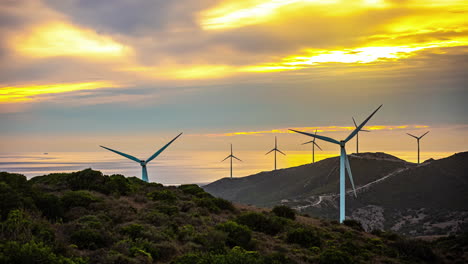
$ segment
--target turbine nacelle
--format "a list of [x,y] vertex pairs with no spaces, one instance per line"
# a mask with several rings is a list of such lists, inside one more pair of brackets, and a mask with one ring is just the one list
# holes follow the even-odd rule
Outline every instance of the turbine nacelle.
[[138,163],[142,166],[142,180],[148,182],[148,179],[146,165],[160,154],[173,142],[180,136],[183,134],[181,133],[178,135],[156,152],[150,157],[146,160],[141,160],[131,155],[115,150],[103,146],[99,146],[101,147],[122,156],[134,161]]
[[340,145],[341,150],[340,157],[340,220],[339,218],[341,224],[345,219],[345,197],[346,193],[345,188],[345,182],[346,170],[348,173],[349,179],[351,183],[354,194],[357,197],[350,165],[346,152],[345,147],[346,143],[354,137],[364,126],[372,117],[382,106],[381,104],[374,112],[350,133],[346,139],[338,141],[332,138],[315,134],[308,133],[290,129],[291,131],[309,136],[314,138],[316,138],[335,144]]

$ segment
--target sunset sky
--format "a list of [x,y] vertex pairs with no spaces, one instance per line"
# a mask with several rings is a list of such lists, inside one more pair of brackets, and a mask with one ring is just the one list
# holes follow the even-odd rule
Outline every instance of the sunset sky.
[[[415,150],[416,142],[405,133],[419,134],[431,131],[423,140],[425,151],[448,153],[468,150],[468,0],[180,0],[176,1],[160,0],[1,0],[0,7],[0,152],[100,151],[98,144],[149,155],[180,132],[185,134],[171,147],[171,151],[228,151],[229,143],[234,143],[237,150],[264,151],[271,149],[276,134],[284,150],[309,150],[300,144],[310,139],[305,136],[286,132],[289,127],[342,139],[353,129],[352,116],[360,122],[381,104],[385,104],[369,123],[368,129],[373,131],[362,136],[362,151],[402,152]],[[321,141],[322,148],[338,153],[338,147]],[[347,152],[354,152],[354,141]]]

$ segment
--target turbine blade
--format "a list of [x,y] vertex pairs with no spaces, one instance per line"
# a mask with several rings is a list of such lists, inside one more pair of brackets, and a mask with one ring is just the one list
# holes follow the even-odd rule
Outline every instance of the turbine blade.
[[417,139],[419,138],[411,134],[407,133],[408,135]]
[[228,156],[224,159],[220,162],[222,162],[231,157],[231,155]]
[[173,142],[180,136],[183,134],[181,133],[178,135],[164,146],[159,150],[152,155],[151,157],[146,160],[146,163],[148,163],[155,158],[161,153]]
[[380,105],[374,112],[357,127],[344,141],[345,143],[347,142],[355,136],[359,131],[359,130],[363,128],[364,126],[372,117],[383,105]]
[[140,160],[137,158],[133,156],[117,151],[103,146],[99,146],[101,147],[108,150],[118,154],[132,160],[137,162],[140,163]]
[[[300,144],[303,145],[311,143],[314,143],[313,139],[312,141],[310,141]],[[314,137],[314,139],[315,139],[315,138]]]
[[271,150],[264,155],[267,155],[276,149],[273,149]]
[[356,191],[353,179],[351,170],[348,158],[346,152],[346,150],[344,150],[345,156],[345,165],[348,172],[348,175],[353,188],[355,198],[356,197],[357,197]]
[[421,136],[418,138],[420,139],[426,135],[426,134],[430,132],[428,131]]
[[357,125],[355,121],[354,117],[352,117],[353,122],[356,128],[357,128]]
[[287,155],[278,149],[277,150],[278,152],[284,155]]
[[243,161],[238,158],[234,156],[231,156],[236,159],[237,159],[237,160],[242,162]]
[[316,146],[321,150],[322,150],[320,146],[315,142],[312,143],[316,145],[314,146]]
[[339,146],[340,142],[334,139],[328,137],[316,135],[304,132],[298,131],[292,129],[288,129],[297,133],[298,133],[302,134],[316,138],[332,143],[337,144],[338,144]]

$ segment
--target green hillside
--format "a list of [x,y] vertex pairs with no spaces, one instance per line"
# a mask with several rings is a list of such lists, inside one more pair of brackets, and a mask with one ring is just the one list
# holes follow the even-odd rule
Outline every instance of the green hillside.
[[463,254],[467,251],[467,237],[453,237],[431,242],[410,239],[386,232],[364,233],[359,223],[349,220],[343,225],[333,222],[298,215],[288,207],[275,207],[272,211],[240,205],[235,205],[225,200],[214,197],[195,185],[184,185],[177,187],[165,187],[156,183],[147,183],[135,178],[127,178],[121,175],[104,176],[100,172],[89,169],[73,173],[51,174],[27,180],[23,175],[0,172],[0,263],[62,263],[66,264],[103,263],[174,263],[178,264],[239,263],[271,264],[276,263],[452,263],[456,260],[465,261]]

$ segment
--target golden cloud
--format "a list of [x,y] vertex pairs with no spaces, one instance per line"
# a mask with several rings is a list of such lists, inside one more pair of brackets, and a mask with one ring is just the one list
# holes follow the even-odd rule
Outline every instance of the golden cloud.
[[120,57],[125,55],[130,49],[124,45],[117,42],[109,37],[98,34],[92,30],[82,28],[63,22],[51,22],[44,24],[35,26],[27,32],[22,32],[11,38],[10,43],[14,50],[23,55],[31,57],[39,58],[61,56],[84,56],[99,59],[103,57]]
[[[257,131],[244,131],[224,133],[214,134],[205,134],[202,136],[217,137],[233,136],[248,135],[275,134],[288,133],[296,133],[289,130],[292,129],[307,132],[314,132],[316,131],[320,133],[325,132],[333,132],[352,131],[356,128],[353,126],[319,126],[317,127],[305,127],[285,128]],[[372,126],[366,126],[362,129],[376,131],[380,130],[385,131],[397,130],[404,129],[408,129],[427,128],[430,126],[424,125],[397,125],[393,126],[377,125]]]
[[33,100],[38,99],[37,96],[43,95],[69,92],[85,90],[91,90],[103,88],[109,88],[120,87],[120,85],[113,83],[109,81],[97,81],[95,82],[72,83],[56,84],[39,85],[17,86],[12,86],[0,87],[0,103],[11,103],[29,101]]

